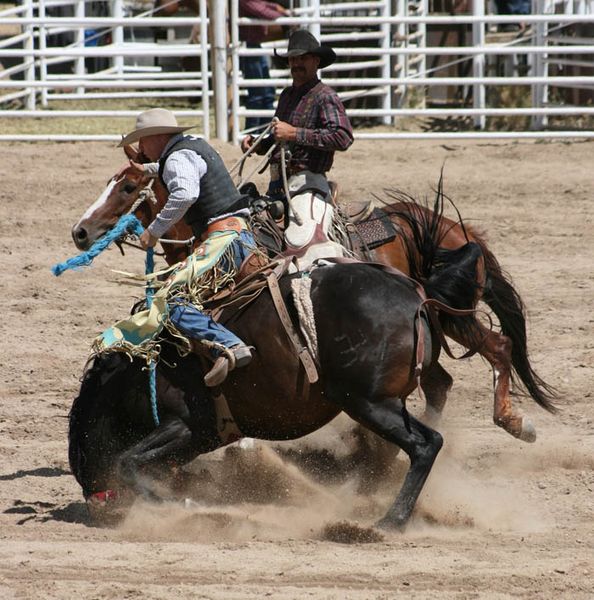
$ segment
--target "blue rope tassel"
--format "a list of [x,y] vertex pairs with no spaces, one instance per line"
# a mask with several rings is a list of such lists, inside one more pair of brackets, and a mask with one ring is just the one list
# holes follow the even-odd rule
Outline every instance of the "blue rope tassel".
[[104,251],[112,242],[130,233],[141,235],[144,229],[139,220],[133,215],[129,214],[121,217],[114,227],[92,245],[90,249],[61,263],[54,265],[51,269],[54,275],[58,276],[68,269],[78,269],[91,264],[94,258]]
[[[59,276],[65,271],[71,269],[79,269],[92,263],[93,259],[103,252],[114,241],[130,233],[140,236],[143,232],[144,228],[138,219],[132,213],[121,217],[114,227],[92,245],[90,249],[61,263],[54,265],[51,269],[55,276]],[[155,362],[151,361],[149,365],[149,375],[150,397],[152,415],[156,426],[160,423],[157,406],[156,381],[156,371]],[[145,274],[151,274],[154,270],[154,249],[148,247],[145,262]],[[147,307],[151,307],[154,288],[147,286],[146,291]]]
[[[149,367],[149,376],[150,396],[151,408],[154,422],[156,426],[159,426],[160,422],[158,414],[157,404],[156,381],[156,366],[154,361],[151,361]],[[154,252],[153,248],[148,248],[147,250],[145,266],[145,274],[151,274],[154,270]],[[154,294],[154,288],[147,286],[146,293],[147,307],[150,308],[152,303],[152,298]]]

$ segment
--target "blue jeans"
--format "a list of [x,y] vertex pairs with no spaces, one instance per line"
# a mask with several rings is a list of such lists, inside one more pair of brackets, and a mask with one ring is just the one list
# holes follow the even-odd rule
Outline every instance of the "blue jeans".
[[496,4],[498,14],[523,15],[528,15],[531,11],[531,4],[530,0],[496,0],[495,4]]
[[[251,56],[249,57],[241,57],[240,62],[240,67],[243,73],[244,79],[257,79],[261,80],[270,78],[268,60],[266,56]],[[255,87],[247,88],[248,99],[245,108],[259,110],[273,110],[275,95],[275,90],[273,86],[265,87]],[[245,128],[247,129],[268,125],[272,117],[246,117]],[[260,44],[247,44],[247,48],[261,48]]]
[[[241,339],[207,315],[191,304],[170,304],[169,318],[176,328],[189,338],[212,341],[221,344],[226,347],[230,348],[243,343]],[[232,243],[236,267],[238,268],[241,264],[251,253],[248,246],[256,246],[252,233],[244,230],[240,234],[239,238]],[[220,268],[226,269],[223,261]]]

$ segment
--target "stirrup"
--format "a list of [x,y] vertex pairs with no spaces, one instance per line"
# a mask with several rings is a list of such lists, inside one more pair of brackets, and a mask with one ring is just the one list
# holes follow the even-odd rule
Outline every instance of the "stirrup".
[[207,387],[215,387],[224,382],[229,372],[236,368],[240,368],[248,365],[252,359],[252,355],[250,347],[246,345],[240,345],[235,348],[225,348],[222,353],[215,361],[212,367],[204,377],[204,382]]
[[206,374],[204,377],[204,382],[207,387],[216,387],[224,382],[230,370],[229,366],[230,366],[228,357],[226,355],[222,355],[217,358],[212,367]]
[[235,363],[234,368],[240,368],[246,366],[251,362],[252,358],[252,353],[250,347],[246,345],[241,345],[235,349],[231,349],[233,354]]

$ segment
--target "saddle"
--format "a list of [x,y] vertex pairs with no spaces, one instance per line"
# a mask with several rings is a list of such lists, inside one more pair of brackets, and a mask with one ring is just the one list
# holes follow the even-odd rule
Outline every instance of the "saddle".
[[338,186],[336,182],[329,181],[331,197],[340,224],[347,233],[349,239],[344,241],[350,245],[349,249],[357,256],[367,260],[371,259],[369,252],[374,249],[395,239],[398,234],[398,230],[388,215],[380,209],[374,207],[372,200],[351,200],[338,203]]
[[338,200],[338,184],[334,181],[329,180],[330,194],[332,205],[343,213],[344,216],[348,218],[349,222],[356,224],[369,218],[373,210],[373,201],[369,200],[351,200],[339,203]]
[[292,321],[281,293],[279,285],[280,279],[287,271],[294,257],[285,257],[270,261],[263,261],[261,256],[253,253],[242,265],[239,274],[233,283],[213,295],[204,303],[203,310],[209,313],[212,318],[223,325],[252,302],[267,288],[270,292],[275,308],[289,340],[293,346],[296,354],[302,363],[310,383],[317,381],[318,376],[314,361],[307,346],[303,341]]

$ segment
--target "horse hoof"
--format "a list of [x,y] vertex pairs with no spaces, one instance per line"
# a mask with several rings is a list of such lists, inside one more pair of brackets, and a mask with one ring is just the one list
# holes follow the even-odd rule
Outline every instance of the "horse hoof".
[[406,523],[399,520],[391,519],[386,516],[379,520],[376,524],[376,528],[386,531],[399,532],[404,532],[406,525]]
[[102,527],[110,527],[117,526],[125,517],[130,506],[129,500],[122,494],[113,490],[105,490],[107,491],[95,493],[89,496],[86,501],[87,510],[91,521],[95,526]]
[[522,421],[522,427],[520,432],[518,436],[519,439],[525,442],[531,443],[535,442],[537,436],[535,428],[529,419],[523,418]]
[[524,416],[518,415],[511,419],[499,419],[495,420],[496,425],[502,428],[512,436],[522,441],[531,443],[536,440],[536,431],[530,420]]

